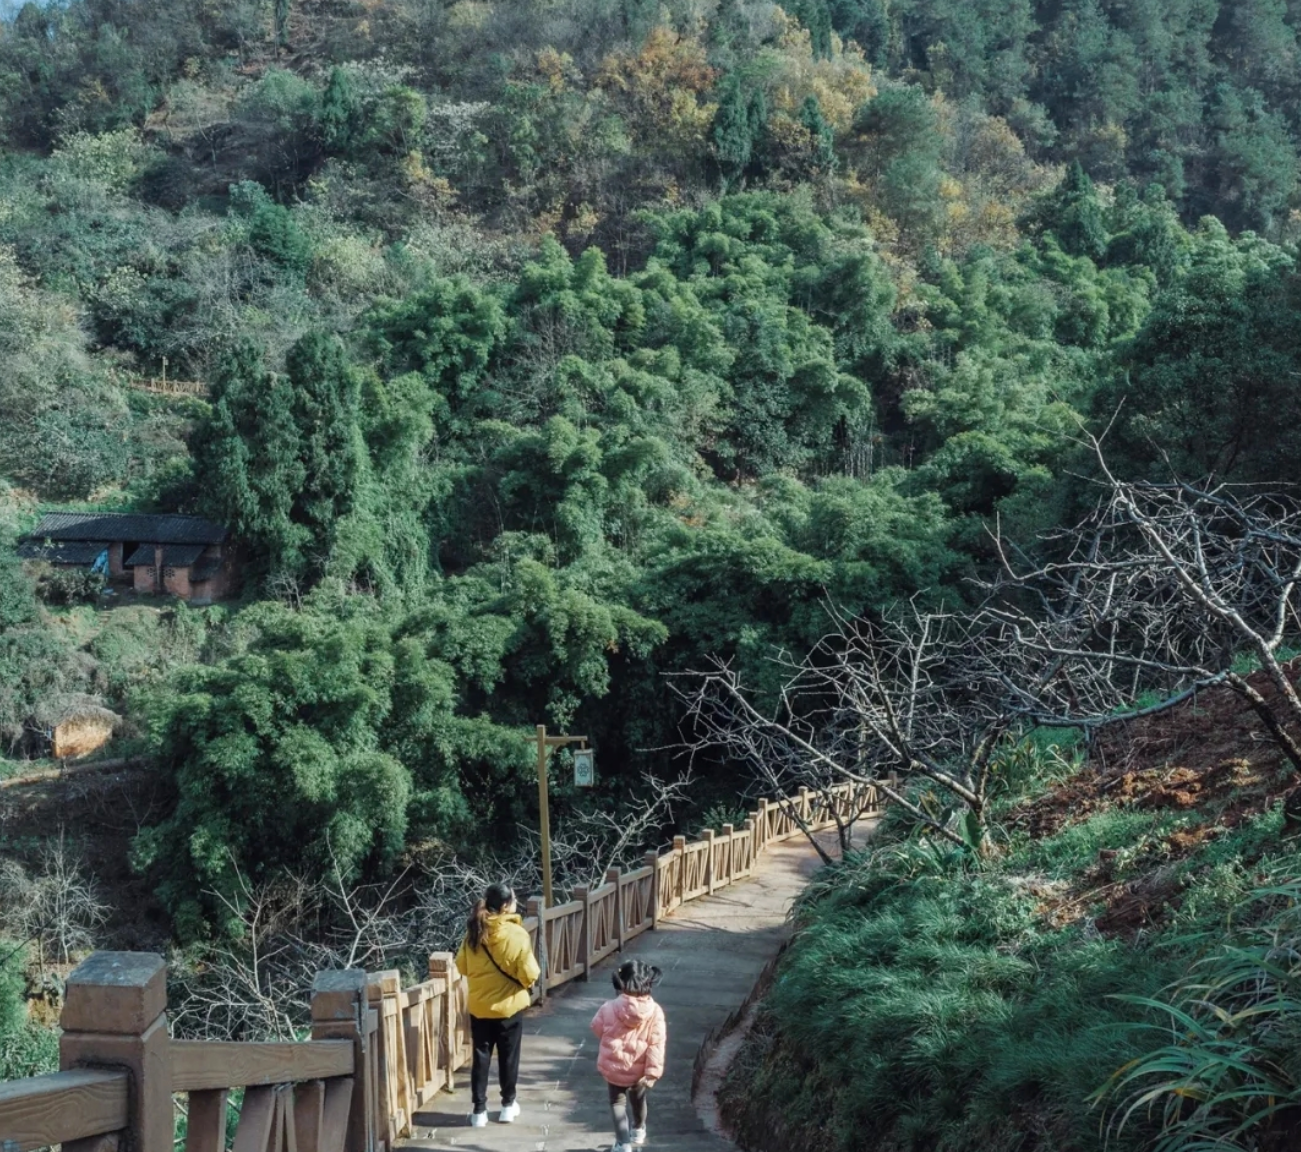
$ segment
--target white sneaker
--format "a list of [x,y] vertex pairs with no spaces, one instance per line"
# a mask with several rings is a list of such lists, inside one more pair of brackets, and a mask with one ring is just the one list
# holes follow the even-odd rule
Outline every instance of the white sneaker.
[[647,1132],[645,1128],[639,1128],[633,1130],[631,1134],[631,1145],[634,1147],[641,1147],[646,1145],[647,1141]]
[[488,1122],[488,1116],[486,1111],[472,1113],[469,1119],[470,1126],[476,1128],[482,1128],[487,1126]]
[[518,1102],[512,1102],[511,1104],[503,1106],[498,1117],[499,1122],[505,1124],[513,1123],[520,1116],[520,1106]]

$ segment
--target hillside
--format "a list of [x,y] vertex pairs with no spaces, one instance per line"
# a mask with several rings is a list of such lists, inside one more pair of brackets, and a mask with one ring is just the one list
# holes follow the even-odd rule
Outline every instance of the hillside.
[[[806,904],[808,926],[770,1005],[743,1073],[797,1100],[795,1146],[926,1150],[1097,1147],[1087,1096],[1132,1041],[1108,995],[1154,995],[1188,967],[1177,934],[1205,928],[1258,882],[1291,883],[1279,802],[1289,783],[1226,697],[1106,729],[1088,749],[1042,737],[1037,707],[1007,708],[984,653],[1063,618],[1041,588],[999,586],[1000,628],[977,627],[1010,563],[1052,574],[1124,500],[1193,499],[1194,522],[1220,549],[1217,574],[1270,653],[1294,643],[1295,461],[1301,450],[1301,282],[1297,272],[1301,6],[1291,0],[459,0],[276,0],[272,5],[36,0],[0,6],[0,777],[42,767],[51,720],[71,700],[121,719],[104,755],[140,757],[143,777],[50,856],[61,817],[32,792],[0,828],[0,1074],[50,1059],[49,1034],[25,1026],[21,987],[95,942],[150,939],[177,949],[178,997],[201,998],[227,965],[252,974],[212,1034],[260,1036],[259,989],[338,945],[362,905],[375,961],[409,965],[434,934],[453,935],[488,872],[531,890],[538,878],[535,728],[586,735],[596,752],[596,787],[575,786],[564,750],[550,761],[558,882],[575,886],[682,831],[743,820],[755,797],[827,784],[776,740],[727,742],[686,687],[711,672],[765,718],[808,704],[802,735],[895,782],[893,840]],[[1189,608],[1150,548],[1129,601],[1080,624],[1075,655],[1164,636],[1183,648],[1092,679],[1108,716],[1192,683],[1223,683],[1253,640]],[[143,585],[18,539],[53,510],[206,516],[238,560],[239,593],[199,606],[154,592],[177,566],[151,550]],[[950,715],[933,714],[924,773],[882,729],[870,694],[825,707],[830,683],[792,693],[788,677],[853,665],[827,636],[852,620],[860,672],[907,666],[906,620],[934,622],[949,648],[929,668]],[[837,1019],[845,957],[867,957],[866,988],[901,987],[917,971],[916,1001],[859,1004],[873,1048],[842,1067],[798,1021]],[[32,926],[28,894],[40,887],[86,895],[77,913]],[[1025,689],[1021,651],[1011,691],[1066,707],[1078,668]],[[1004,709],[990,741],[963,743],[980,708]],[[802,1094],[805,1066],[831,1075],[822,1099]],[[269,973],[248,962],[260,947],[296,959]],[[1146,530],[1131,516],[1113,535],[1125,549]]]
[[[999,821],[1009,839],[997,858],[978,868],[948,865],[897,834],[851,863],[802,902],[797,936],[777,973],[777,982],[722,1091],[723,1113],[744,1149],[952,1148],[1090,1149],[1189,1148],[1211,1136],[1227,1148],[1296,1149],[1297,1132],[1295,983],[1297,826],[1284,810],[1297,778],[1255,715],[1229,690],[1218,687],[1170,711],[1106,729],[1086,756],[1073,740],[1024,745],[1009,759]],[[1164,1094],[1117,1126],[1135,1091],[1163,1084],[1223,1102],[1211,1114],[1219,1127],[1173,1126],[1185,1109],[1164,1110]],[[1230,1135],[1251,1106],[1234,1107],[1227,1094],[1253,1082],[1226,1063],[1279,1061],[1266,1072],[1281,1103],[1275,1115]],[[1144,1056],[1155,1062],[1145,1081],[1128,1083],[1099,1102],[1091,1098]],[[1191,1013],[1191,1021],[1164,1014],[1160,1002]],[[1252,686],[1269,692],[1267,678],[1255,672]]]

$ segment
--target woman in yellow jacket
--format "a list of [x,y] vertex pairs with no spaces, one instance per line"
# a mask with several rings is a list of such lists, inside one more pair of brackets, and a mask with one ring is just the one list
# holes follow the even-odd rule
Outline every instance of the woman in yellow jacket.
[[520,1112],[516,1097],[524,1012],[531,1003],[530,990],[540,975],[540,968],[516,907],[515,895],[508,885],[493,884],[476,904],[468,920],[467,933],[455,958],[456,967],[468,978],[468,1009],[471,1019],[473,1054],[471,1082],[473,1111],[469,1121],[473,1127],[486,1127],[489,1070],[494,1047],[497,1053],[502,1105],[498,1121],[511,1124]]

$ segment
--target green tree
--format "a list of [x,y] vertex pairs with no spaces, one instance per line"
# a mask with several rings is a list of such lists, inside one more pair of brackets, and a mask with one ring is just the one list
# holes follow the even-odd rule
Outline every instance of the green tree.
[[392,707],[393,661],[383,634],[363,621],[334,620],[329,612],[292,613],[275,605],[262,605],[247,622],[258,630],[248,650],[213,666],[181,671],[170,687],[140,700],[159,762],[171,773],[178,791],[177,805],[165,820],[141,833],[134,848],[137,865],[151,874],[183,940],[234,930],[224,899],[238,903],[241,877],[254,882],[303,867],[322,875],[337,868],[345,882],[355,879],[365,867],[384,868],[403,847],[412,784],[409,771],[381,748],[379,731]]
[[830,172],[835,166],[834,132],[823,116],[821,107],[816,96],[811,94],[803,102],[800,112],[800,123],[809,132],[812,143],[812,156],[814,169],[821,172]]
[[734,73],[727,76],[720,87],[718,106],[711,130],[714,154],[726,185],[735,185],[743,182],[753,163],[757,147],[764,134],[768,115],[765,97],[761,89],[744,84],[741,77]]
[[307,481],[306,467],[301,457],[299,431],[294,422],[294,398],[288,379],[267,373],[261,350],[245,342],[221,359],[213,386],[211,415],[195,434],[194,453],[206,510],[258,552],[270,574],[301,575],[307,570],[311,532],[292,518],[295,502]]
[[1301,416],[1291,382],[1301,350],[1296,340],[1298,297],[1291,257],[1258,239],[1232,240],[1220,224],[1207,219],[1193,239],[1189,268],[1161,294],[1124,360],[1122,372],[1098,393],[1097,407],[1100,418],[1116,415],[1116,437],[1132,469],[1152,472],[1161,477],[1212,475],[1229,480],[1277,482],[1297,449],[1296,432]]
[[1052,232],[1063,250],[1069,254],[1099,260],[1107,252],[1108,238],[1105,211],[1092,182],[1078,161],[1072,161],[1056,190],[1047,197],[1038,214],[1038,221],[1044,229]]
[[810,34],[812,47],[815,58],[828,59],[831,55],[832,17],[828,5],[828,0],[794,0],[790,8],[791,14],[797,17]]
[[321,101],[320,125],[323,142],[327,152],[334,155],[346,155],[351,148],[357,135],[360,104],[353,85],[346,71],[338,66],[332,68]]
[[862,106],[855,115],[853,151],[864,172],[875,182],[882,207],[918,240],[925,237],[936,227],[943,206],[940,198],[942,141],[937,113],[926,93],[918,87],[890,86]]

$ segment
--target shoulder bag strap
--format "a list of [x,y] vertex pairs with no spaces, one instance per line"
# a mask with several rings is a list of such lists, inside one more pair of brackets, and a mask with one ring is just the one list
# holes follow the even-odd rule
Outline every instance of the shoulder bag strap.
[[496,960],[488,946],[485,940],[481,940],[480,945],[492,964],[497,969],[499,973],[519,986],[526,991],[530,991],[530,986],[526,985],[516,977],[506,972]]

